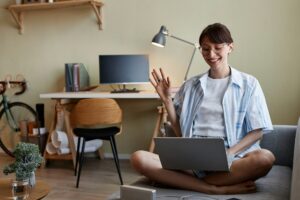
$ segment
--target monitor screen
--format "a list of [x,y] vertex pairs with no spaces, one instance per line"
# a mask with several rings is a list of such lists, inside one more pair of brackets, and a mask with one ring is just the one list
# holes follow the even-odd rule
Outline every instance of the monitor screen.
[[148,55],[99,55],[99,62],[100,84],[134,84],[149,83],[149,66]]

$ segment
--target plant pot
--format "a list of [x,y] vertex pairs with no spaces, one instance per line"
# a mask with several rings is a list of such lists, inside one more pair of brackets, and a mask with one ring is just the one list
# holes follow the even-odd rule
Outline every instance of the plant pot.
[[30,190],[29,181],[28,179],[24,180],[18,180],[12,181],[12,195],[13,199],[27,199],[29,195],[29,188]]
[[34,187],[36,183],[36,181],[35,172],[31,172],[31,176],[29,178],[29,185],[30,187]]

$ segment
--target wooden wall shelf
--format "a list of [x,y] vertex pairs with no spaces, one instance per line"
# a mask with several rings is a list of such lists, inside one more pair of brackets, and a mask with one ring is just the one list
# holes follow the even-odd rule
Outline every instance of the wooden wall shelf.
[[56,9],[61,8],[65,8],[77,6],[81,6],[90,5],[93,9],[97,18],[99,26],[99,29],[102,30],[102,25],[103,21],[101,9],[104,4],[101,2],[97,0],[68,0],[64,1],[60,1],[51,3],[35,3],[19,4],[9,5],[8,9],[12,15],[16,22],[19,28],[20,34],[24,34],[24,23],[23,25],[24,17],[24,12],[40,10]]

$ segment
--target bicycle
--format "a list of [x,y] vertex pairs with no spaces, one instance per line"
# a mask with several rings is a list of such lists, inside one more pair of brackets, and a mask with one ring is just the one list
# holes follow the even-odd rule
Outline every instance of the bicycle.
[[20,95],[26,91],[27,86],[25,81],[0,81],[0,92],[2,99],[0,105],[0,146],[3,150],[7,154],[12,157],[14,157],[12,151],[13,153],[14,148],[21,139],[21,135],[20,122],[24,120],[28,122],[34,121],[36,122],[37,115],[34,109],[25,103],[21,102],[10,102],[5,94],[6,88],[10,88],[10,85],[13,85],[21,87],[20,91],[15,93],[14,95]]

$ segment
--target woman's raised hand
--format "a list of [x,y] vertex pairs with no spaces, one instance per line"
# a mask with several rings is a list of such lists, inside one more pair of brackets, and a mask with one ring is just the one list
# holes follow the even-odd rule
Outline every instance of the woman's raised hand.
[[171,99],[171,83],[169,77],[166,77],[162,69],[161,68],[159,69],[160,73],[158,73],[154,68],[153,71],[151,72],[152,76],[152,79],[150,76],[150,81],[153,86],[159,95],[162,100],[162,101],[166,101],[170,99]]

